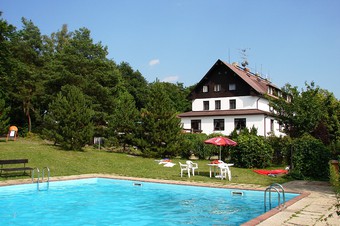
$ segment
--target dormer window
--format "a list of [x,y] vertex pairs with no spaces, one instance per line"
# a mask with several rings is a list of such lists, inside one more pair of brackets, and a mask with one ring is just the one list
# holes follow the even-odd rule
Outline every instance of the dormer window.
[[208,91],[208,86],[204,85],[206,86],[203,86],[203,91],[202,89],[203,93],[207,93]]
[[214,92],[218,92],[221,91],[221,84],[215,84],[214,87]]
[[287,102],[289,102],[290,103],[292,99],[290,95],[287,95],[287,99],[286,97]]
[[268,94],[273,94],[273,90],[272,87],[269,86],[268,89],[267,93],[268,91]]
[[229,83],[229,91],[233,91],[236,90],[236,84],[235,83],[231,83],[230,85]]

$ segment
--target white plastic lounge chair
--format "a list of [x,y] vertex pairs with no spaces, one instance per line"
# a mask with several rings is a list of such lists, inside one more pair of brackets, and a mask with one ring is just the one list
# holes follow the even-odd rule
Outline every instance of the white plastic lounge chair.
[[195,174],[195,170],[198,170],[198,164],[191,161],[186,161],[187,166],[188,164],[189,169],[191,169],[193,177]]
[[222,164],[218,164],[219,170],[220,168],[220,173],[219,177],[220,177],[222,181],[224,179],[222,178],[227,178],[228,175],[228,180],[231,181],[231,172],[228,165],[224,163],[220,163]]
[[180,162],[179,162],[181,173],[181,178],[183,175],[183,171],[187,171],[189,179],[190,177],[190,169],[187,164],[183,164]]

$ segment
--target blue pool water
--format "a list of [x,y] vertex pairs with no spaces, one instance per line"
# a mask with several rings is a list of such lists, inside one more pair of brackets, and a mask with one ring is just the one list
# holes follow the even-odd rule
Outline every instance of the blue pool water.
[[[44,190],[46,184],[41,184],[42,191],[37,191],[37,184],[31,184],[0,187],[0,199],[1,203],[0,214],[0,225],[119,225],[220,225],[239,225],[252,219],[264,213],[264,192],[244,190],[238,190],[176,185],[97,178],[69,181],[51,182],[48,190]],[[297,196],[299,194],[286,193],[286,201]],[[231,194],[233,191],[242,192],[243,196]],[[273,193],[272,199],[274,206],[278,203]],[[142,186],[135,186],[136,182]]]

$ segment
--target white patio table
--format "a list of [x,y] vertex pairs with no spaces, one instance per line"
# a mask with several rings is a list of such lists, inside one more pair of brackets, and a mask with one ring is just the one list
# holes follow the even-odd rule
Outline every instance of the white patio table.
[[[216,176],[216,167],[217,169],[219,164],[206,164],[208,165],[210,169],[210,174],[209,172],[210,179],[212,176],[212,172],[214,172],[214,176]],[[226,163],[227,166],[229,167],[235,165],[231,163],[229,163],[231,164]]]

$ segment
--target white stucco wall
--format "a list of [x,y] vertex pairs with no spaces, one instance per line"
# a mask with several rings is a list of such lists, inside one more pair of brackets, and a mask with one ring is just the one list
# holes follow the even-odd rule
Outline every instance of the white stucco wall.
[[[233,131],[235,126],[234,119],[237,118],[246,118],[246,125],[249,130],[254,126],[258,131],[258,135],[264,136],[268,136],[271,132],[277,136],[284,136],[285,134],[279,131],[279,125],[277,121],[272,117],[263,114],[261,115],[248,115],[226,116],[195,117],[191,118],[180,118],[184,129],[191,129],[191,120],[201,120],[201,129],[203,133],[209,134],[217,132],[221,133],[225,135],[229,135]],[[215,110],[215,101],[220,99],[221,103],[221,110],[230,110],[229,100],[234,99],[236,100],[236,109],[240,110],[245,109],[256,109],[261,110],[266,112],[270,112],[269,103],[267,99],[261,97],[255,96],[241,96],[237,97],[211,98],[200,99],[196,99],[192,101],[192,111],[203,111],[203,101],[209,101],[209,110]],[[224,119],[225,125],[225,131],[214,131],[214,119]],[[271,126],[271,120],[274,120],[273,132]]]
[[219,110],[229,110],[230,108],[229,104],[229,100],[234,99],[236,100],[236,109],[257,109],[265,111],[269,111],[268,100],[267,100],[263,98],[248,96],[241,96],[239,97],[230,97],[218,98],[214,98],[196,99],[192,101],[192,110],[195,111],[203,111],[203,102],[205,101],[209,101],[209,110],[215,110],[215,101],[217,100],[221,100],[221,109]]
[[[271,131],[271,120],[274,118],[263,115],[239,115],[237,116],[218,116],[204,117],[186,118],[182,118],[181,120],[184,129],[191,129],[191,120],[201,120],[201,125],[202,133],[210,134],[213,133],[221,133],[227,136],[234,130],[234,118],[246,118],[246,125],[249,130],[254,126],[258,131],[258,135],[263,136],[268,136]],[[224,119],[225,123],[225,131],[214,131],[214,124],[213,126],[214,119]],[[273,131],[276,136],[284,136],[285,134],[279,131],[279,125],[275,119],[274,122],[274,131]]]

